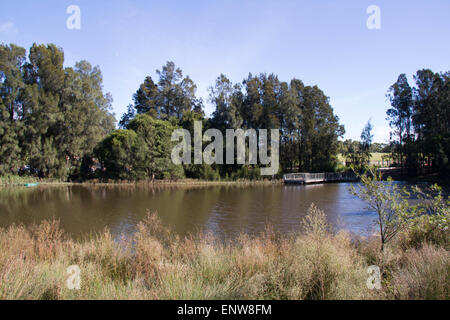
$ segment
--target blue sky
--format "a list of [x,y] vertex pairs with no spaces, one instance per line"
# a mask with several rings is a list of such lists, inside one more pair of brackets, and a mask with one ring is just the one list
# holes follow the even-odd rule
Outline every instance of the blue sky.
[[[412,76],[418,69],[430,68],[434,71],[450,71],[450,0],[415,1],[343,0],[298,1],[228,0],[155,1],[123,0],[96,1],[88,0],[28,0],[2,1],[0,15],[0,42],[18,44],[28,49],[34,43],[54,43],[65,50],[65,66],[73,66],[75,62],[84,59],[100,67],[103,73],[105,91],[112,93],[114,100],[113,106],[118,120],[132,99],[132,95],[147,75],[157,79],[155,71],[169,60],[173,61],[198,85],[197,96],[208,98],[208,88],[222,72],[234,82],[239,82],[250,73],[256,74],[261,72],[276,73],[281,80],[287,81],[296,76],[308,85],[318,85],[330,98],[330,102],[346,129],[346,138],[358,139],[365,123],[371,118],[374,127],[375,141],[387,142],[389,127],[384,115],[388,105],[385,94],[390,85],[395,82],[400,73],[406,73],[412,82]],[[70,30],[66,28],[67,7],[74,4],[81,8],[81,30]],[[381,10],[381,30],[369,30],[366,26],[367,15],[366,10],[369,5],[378,5]],[[212,113],[212,107],[206,103],[206,114]]]

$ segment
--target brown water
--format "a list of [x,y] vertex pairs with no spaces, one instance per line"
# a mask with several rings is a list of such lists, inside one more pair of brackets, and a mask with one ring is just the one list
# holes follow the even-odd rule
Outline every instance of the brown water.
[[94,232],[101,232],[107,226],[115,236],[132,233],[135,229],[136,224],[144,218],[148,210],[157,212],[163,223],[180,235],[184,235],[201,231],[210,232],[221,238],[232,238],[243,232],[253,234],[263,231],[268,223],[277,231],[283,233],[299,230],[301,218],[305,215],[310,205],[314,203],[326,213],[329,221],[335,228],[348,230],[358,233],[366,233],[373,224],[375,215],[365,209],[366,205],[348,192],[349,183],[300,186],[286,186],[280,185],[244,187],[217,186],[211,187],[174,187],[154,188],[142,186],[65,186],[54,187],[42,186],[34,188],[0,188],[0,227],[7,227],[14,223],[27,225],[55,217],[59,219],[64,230],[75,237],[81,236]]

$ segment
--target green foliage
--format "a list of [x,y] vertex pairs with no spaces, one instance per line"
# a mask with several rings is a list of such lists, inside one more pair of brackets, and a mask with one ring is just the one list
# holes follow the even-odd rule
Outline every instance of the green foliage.
[[91,153],[95,145],[114,128],[114,118],[110,112],[112,98],[102,92],[102,76],[98,67],[93,67],[86,61],[77,62],[74,68],[63,68],[64,56],[63,50],[50,43],[48,46],[32,44],[27,62],[24,49],[13,45],[0,45],[0,174],[10,173],[17,174],[20,167],[29,166],[42,177],[53,177],[65,179],[70,175],[78,174],[82,158],[86,154]]
[[184,169],[186,174],[186,177],[196,179],[211,181],[217,181],[221,180],[221,176],[218,170],[213,168],[211,165],[205,164],[197,165],[191,164],[189,165],[184,165]]
[[406,228],[409,221],[418,215],[415,206],[410,206],[408,201],[410,194],[405,188],[401,188],[389,178],[387,181],[383,181],[381,172],[370,169],[368,174],[359,175],[362,183],[356,187],[352,186],[350,190],[352,194],[356,195],[368,204],[368,209],[375,211],[377,214],[377,221],[381,243],[381,250],[383,250],[386,243],[392,240],[398,233]]
[[280,129],[280,160],[283,171],[315,171],[332,170],[336,164],[338,137],[344,135],[344,128],[339,123],[338,117],[334,115],[327,96],[316,86],[312,87],[304,85],[300,80],[294,79],[289,83],[280,81],[276,75],[261,74],[257,77],[250,74],[241,84],[232,84],[229,79],[222,75],[217,78],[215,86],[210,88],[210,100],[216,108],[210,121],[212,127],[222,130],[239,128],[246,129]]
[[362,161],[361,157],[360,148],[360,144],[358,141],[350,140],[352,139],[348,139],[341,143],[340,149],[341,153],[345,159],[345,162],[347,166],[351,165],[355,167],[359,167],[360,166]]
[[369,120],[363,129],[361,135],[361,141],[355,141],[348,139],[344,141],[339,143],[339,150],[345,159],[346,166],[350,166],[361,169],[369,165],[372,157],[372,141],[373,137],[372,132],[373,126]]
[[371,155],[370,151],[372,143],[373,137],[372,131],[373,127],[370,121],[369,119],[361,134],[360,151],[361,164],[364,165],[369,165]]
[[107,136],[99,145],[96,149],[95,152],[99,160],[109,176],[113,178],[126,179],[138,178],[142,160],[144,159],[146,150],[143,145],[143,141],[139,139],[137,133],[131,130],[116,130]]
[[[167,120],[174,126],[179,126],[188,130],[193,137],[194,121],[202,121],[204,130],[211,128],[219,129],[225,134],[225,129],[280,129],[281,137],[280,154],[283,170],[325,171],[334,170],[337,164],[338,137],[343,135],[345,129],[339,123],[339,119],[334,115],[328,99],[318,87],[305,87],[300,80],[293,79],[290,83],[280,82],[275,74],[254,76],[250,75],[240,84],[234,84],[223,75],[218,77],[214,86],[210,88],[210,100],[216,108],[211,119],[205,119],[201,101],[195,97],[195,85],[189,77],[183,77],[182,71],[176,67],[172,62],[168,62],[161,71],[157,71],[160,80],[156,83],[148,76],[133,96],[134,104],[129,106],[120,123],[123,128],[129,128],[134,119],[143,114],[149,115],[156,119]],[[211,180],[219,180],[219,173],[222,178],[241,179],[256,179],[260,169],[249,170],[249,166],[231,165],[219,165],[214,169],[204,165],[184,165],[187,177]]]
[[408,231],[405,235],[406,241],[408,246],[416,247],[416,248],[427,242],[442,246],[448,250],[450,249],[450,200],[443,197],[442,188],[437,185],[432,185],[429,190],[425,191],[417,187],[414,188],[414,193],[417,198],[419,203],[416,208],[417,216],[411,223],[410,229]]
[[0,176],[0,185],[22,185],[26,183],[34,183],[39,182],[39,179],[38,179],[34,177],[26,176],[22,176],[7,174],[8,175],[4,175]]
[[256,167],[250,167],[245,165],[234,171],[231,175],[231,180],[237,180],[241,179],[252,180],[257,180],[261,179],[260,168]]
[[174,144],[171,140],[172,133],[176,128],[170,122],[152,118],[150,115],[144,114],[140,114],[128,124],[128,128],[135,131],[141,140],[146,151],[142,160],[139,164],[139,170],[145,173],[143,177],[156,178],[170,177],[171,178],[179,178],[183,176],[182,171],[179,166],[174,165],[171,160],[171,154]]
[[180,68],[177,68],[173,62],[168,61],[161,70],[156,71],[160,79],[156,84],[151,77],[147,76],[136,92],[133,96],[134,104],[129,106],[127,112],[123,115],[119,124],[122,128],[126,128],[131,120],[138,114],[148,114],[156,119],[169,120],[174,117],[176,123],[182,121],[186,112],[193,111],[203,115],[203,104],[201,100],[196,98],[195,93],[197,88],[193,81],[188,76],[184,77]]
[[450,168],[450,120],[449,116],[450,112],[450,73],[435,73],[428,69],[418,70],[414,77],[416,86],[411,88],[404,74],[400,75],[397,81],[390,87],[388,96],[391,102],[391,107],[387,112],[388,119],[393,130],[392,135],[392,149],[397,161],[402,167],[406,167],[411,174],[415,174],[421,169],[433,170],[439,172],[447,172]]
[[19,100],[20,90],[24,85],[21,70],[25,60],[25,50],[13,44],[9,46],[1,45],[0,48],[0,175],[9,174],[16,174],[15,170],[19,167],[21,158],[21,148],[19,144],[19,136],[22,131],[22,121],[17,121],[16,117],[19,111]]
[[182,167],[174,165],[171,160],[171,152],[174,144],[171,140],[171,134],[176,128],[167,121],[157,120],[146,114],[139,114],[129,123],[127,130],[116,130],[102,141],[96,149],[95,153],[105,170],[105,175],[112,178],[127,179],[164,179],[178,179],[184,176]]
[[[362,184],[357,187],[352,186],[350,190],[352,193],[368,203],[368,208],[376,212],[378,217],[377,221],[381,243],[381,250],[383,250],[386,243],[390,242],[394,237],[401,233],[407,246],[417,246],[426,242],[430,242],[447,247],[449,246],[450,207],[450,201],[442,196],[442,190],[438,185],[433,185],[430,189],[425,191],[415,185],[410,192],[406,187],[400,187],[389,178],[383,182],[381,172],[369,169],[368,173],[359,175]],[[414,205],[410,201],[413,196],[418,200]]]

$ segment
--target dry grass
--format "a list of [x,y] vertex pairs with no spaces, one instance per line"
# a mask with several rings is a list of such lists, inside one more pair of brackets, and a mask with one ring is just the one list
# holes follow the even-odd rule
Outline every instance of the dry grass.
[[[304,234],[279,237],[269,229],[263,234],[257,237],[242,236],[230,243],[221,243],[209,235],[205,235],[180,239],[163,227],[155,215],[151,214],[139,224],[135,236],[116,242],[108,231],[84,241],[75,241],[66,237],[61,230],[57,221],[51,221],[29,228],[14,226],[0,231],[0,299],[381,299],[449,299],[449,252],[444,248],[426,244],[419,248],[402,249],[393,245],[381,254],[376,241],[363,240],[356,244],[347,233],[332,234],[327,226],[324,213],[312,205],[304,224]],[[369,290],[366,286],[367,266],[377,264],[383,269],[383,290]],[[81,290],[69,290],[66,286],[67,275],[66,270],[69,265],[78,265],[81,270]]]

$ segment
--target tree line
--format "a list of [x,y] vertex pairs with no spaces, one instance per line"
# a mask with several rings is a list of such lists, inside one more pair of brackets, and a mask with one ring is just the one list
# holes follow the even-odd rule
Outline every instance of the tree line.
[[388,145],[379,143],[373,143],[373,133],[372,135],[373,126],[369,120],[363,129],[360,137],[360,141],[356,141],[351,139],[348,139],[344,141],[339,141],[339,150],[340,154],[344,157],[345,161],[345,166],[352,166],[364,170],[364,168],[370,164],[371,153],[378,152],[385,152],[389,147]]
[[[293,79],[289,82],[280,81],[275,74],[260,74],[255,76],[251,74],[240,83],[233,83],[222,73],[209,89],[209,101],[216,109],[208,119],[203,112],[203,101],[195,96],[196,86],[189,77],[183,77],[182,71],[172,62],[168,62],[161,70],[157,70],[158,81],[155,81],[148,75],[133,96],[134,103],[128,106],[128,110],[122,117],[119,124],[123,129],[132,129],[133,119],[142,115],[148,115],[155,119],[168,122],[175,127],[187,129],[193,134],[194,121],[202,121],[204,130],[211,128],[220,129],[223,133],[227,129],[280,129],[280,157],[281,173],[301,170],[313,172],[322,171],[333,171],[337,165],[338,138],[344,134],[344,129],[329,103],[329,98],[316,86],[305,86],[301,80]],[[184,174],[190,178],[213,179],[259,178],[259,166],[249,165],[205,165],[183,165]],[[164,159],[170,159],[169,154],[165,154]]]
[[80,61],[73,67],[64,67],[64,51],[53,44],[45,45],[33,44],[27,56],[25,48],[13,45],[0,45],[0,175],[22,173],[34,174],[44,177],[76,180],[96,177],[124,179],[156,179],[189,177],[207,179],[259,178],[259,167],[254,165],[188,165],[176,166],[171,163],[170,156],[173,143],[170,138],[174,129],[183,128],[193,132],[194,121],[202,121],[204,130],[214,128],[224,131],[228,129],[280,129],[280,172],[305,171],[313,172],[334,170],[337,166],[338,140],[345,132],[333,110],[325,93],[318,86],[306,86],[299,78],[281,82],[275,74],[250,75],[238,83],[233,83],[222,73],[210,88],[208,100],[215,108],[210,118],[204,115],[204,101],[196,96],[196,84],[170,61],[156,72],[158,79],[147,76],[132,97],[133,101],[118,123],[120,129],[115,129],[115,118],[111,111],[112,96],[103,92],[101,70],[86,61]]
[[103,93],[101,71],[86,61],[80,61],[73,67],[64,67],[64,54],[62,49],[52,44],[46,46],[33,44],[27,57],[25,48],[13,45],[2,45],[0,47],[0,174],[34,173],[42,177],[55,177],[65,179],[78,173],[84,156],[91,153],[96,145],[115,128],[115,120],[111,110],[112,95]]
[[414,76],[415,86],[411,87],[405,74],[399,75],[398,79],[389,89],[387,96],[392,106],[387,111],[387,118],[392,129],[391,135],[392,149],[396,162],[411,175],[433,172],[449,172],[450,166],[450,72],[436,73],[428,69],[423,69],[416,72]]

